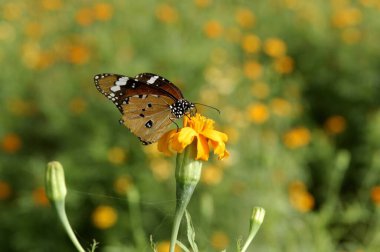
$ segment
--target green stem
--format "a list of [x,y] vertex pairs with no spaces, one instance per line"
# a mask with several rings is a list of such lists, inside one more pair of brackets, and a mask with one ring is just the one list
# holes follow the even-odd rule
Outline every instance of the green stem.
[[177,192],[180,191],[180,195],[177,195],[177,202],[174,220],[172,231],[171,239],[170,252],[174,252],[175,246],[177,239],[179,229],[181,222],[182,219],[188,204],[194,191],[195,187],[196,186],[188,186],[185,188],[178,188],[177,186]]
[[249,235],[243,247],[240,252],[244,252],[246,251],[256,235],[260,227],[263,222],[265,214],[265,210],[263,208],[259,207],[254,207],[252,211],[252,213],[250,221]]
[[56,201],[54,205],[55,205],[57,212],[61,222],[63,225],[69,237],[76,248],[79,252],[86,252],[80,244],[72,229],[67,217],[65,209],[65,202],[63,201]]
[[199,160],[195,160],[196,152],[196,144],[191,144],[185,149],[183,153],[178,153],[176,161],[176,208],[172,231],[170,247],[170,252],[174,252],[178,234],[180,225],[184,214],[188,204],[191,198],[197,184],[200,179],[202,164]]

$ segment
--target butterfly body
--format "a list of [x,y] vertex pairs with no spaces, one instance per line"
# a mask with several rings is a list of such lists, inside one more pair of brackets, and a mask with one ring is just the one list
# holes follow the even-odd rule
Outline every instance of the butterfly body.
[[129,77],[121,75],[104,73],[95,75],[94,80],[96,88],[105,96],[114,103],[122,114],[122,118],[120,122],[130,129],[132,133],[136,135],[143,144],[149,144],[157,141],[167,130],[174,120],[182,117],[186,114],[194,112],[195,105],[184,98],[181,91],[172,83],[163,77],[149,73],[143,73],[133,77]]

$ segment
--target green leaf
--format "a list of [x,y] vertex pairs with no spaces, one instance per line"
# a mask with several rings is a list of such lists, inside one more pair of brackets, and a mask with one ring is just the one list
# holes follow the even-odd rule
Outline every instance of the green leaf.
[[194,252],[198,252],[199,251],[196,243],[195,242],[195,233],[193,225],[191,219],[191,217],[187,210],[186,209],[185,213],[187,224],[187,234],[188,240],[190,244],[190,245]]
[[153,240],[153,236],[151,234],[150,237],[150,242],[151,248],[152,248],[154,252],[157,252],[157,248],[156,244]]
[[176,244],[180,247],[182,248],[180,249],[182,249],[186,252],[190,252],[190,250],[181,242],[177,240]]

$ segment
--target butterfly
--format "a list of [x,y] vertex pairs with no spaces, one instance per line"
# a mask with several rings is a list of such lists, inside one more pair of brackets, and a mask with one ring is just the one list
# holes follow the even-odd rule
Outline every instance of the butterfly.
[[178,119],[188,114],[193,114],[196,109],[194,103],[190,102],[184,98],[181,90],[168,80],[158,75],[150,73],[143,73],[139,74],[134,77],[129,77],[117,74],[104,73],[93,76],[96,89],[114,103],[121,113],[123,118],[119,122],[126,126],[145,145],[147,145],[155,142],[167,131],[168,127]]

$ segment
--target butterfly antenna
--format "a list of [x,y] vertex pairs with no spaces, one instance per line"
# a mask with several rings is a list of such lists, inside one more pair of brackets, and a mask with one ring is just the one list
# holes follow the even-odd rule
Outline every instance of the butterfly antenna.
[[218,112],[219,116],[221,113],[222,112],[218,109],[214,107],[204,104],[200,103],[195,103],[194,101],[194,104],[199,105],[200,105],[213,109]]

